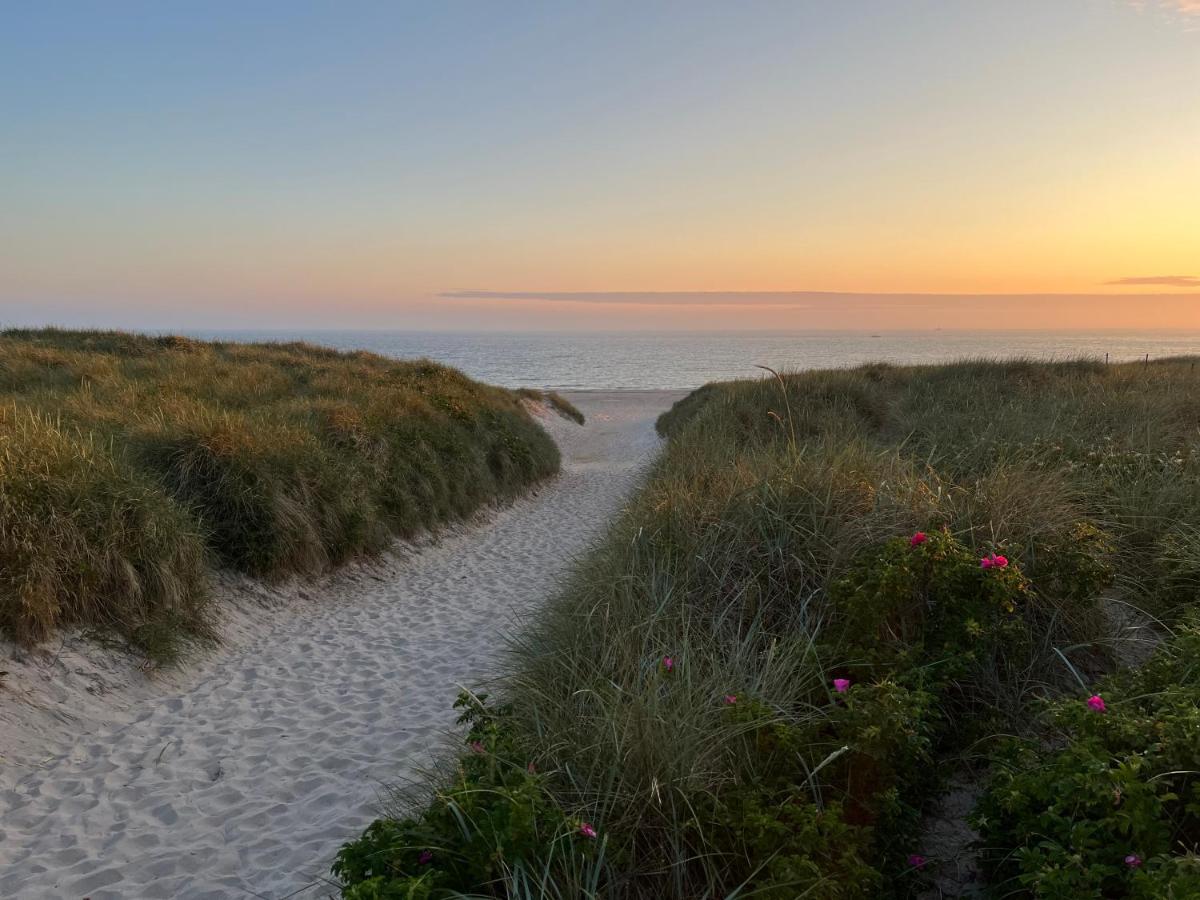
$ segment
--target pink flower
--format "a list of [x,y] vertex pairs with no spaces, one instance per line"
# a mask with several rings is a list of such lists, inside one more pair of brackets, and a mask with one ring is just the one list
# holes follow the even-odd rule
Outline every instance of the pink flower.
[[662,660],[662,665],[665,671],[670,672],[673,670],[675,662],[671,656],[664,656]]
[[483,743],[478,741],[471,741],[469,747],[475,754],[485,754],[486,749]]
[[980,566],[984,569],[989,569],[992,565],[992,560],[988,557],[983,557],[980,561]]
[[422,865],[427,865],[433,860],[433,852],[427,849],[422,851],[419,857],[419,863]]
[[1128,867],[1133,868],[1137,868],[1141,866],[1143,861],[1142,861],[1141,857],[1136,854],[1129,854],[1124,859],[1124,864]]
[[835,678],[832,683],[835,691],[840,694],[843,694],[847,692],[851,684],[850,680],[845,678]]
[[725,705],[732,705],[736,704],[737,700],[737,696],[733,694],[728,694],[723,697]]
[[927,863],[927,859],[922,855],[913,853],[909,855],[907,858],[908,865],[913,868],[918,869],[924,868]]
[[1002,568],[1007,567],[1009,562],[1005,556],[1001,555],[993,555],[993,565]]
[[985,569],[994,568],[1005,568],[1009,563],[1008,559],[1004,556],[993,553],[985,557],[981,558],[980,563],[981,568]]
[[925,532],[919,531],[910,536],[910,546],[915,547],[920,545],[927,541],[927,536]]
[[1086,702],[1089,707],[1094,711],[1102,713],[1106,712],[1106,705],[1102,697],[1097,694],[1088,698]]
[[582,835],[590,839],[595,839],[597,836],[597,831],[590,823],[584,822],[580,824],[578,831]]

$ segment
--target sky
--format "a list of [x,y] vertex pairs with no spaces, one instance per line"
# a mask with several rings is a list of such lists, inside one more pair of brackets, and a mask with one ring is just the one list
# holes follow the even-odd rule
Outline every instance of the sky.
[[804,328],[1200,328],[1200,0],[843,0],[527,3],[90,2],[6,4],[0,29],[0,325],[54,324],[150,328],[655,329]]

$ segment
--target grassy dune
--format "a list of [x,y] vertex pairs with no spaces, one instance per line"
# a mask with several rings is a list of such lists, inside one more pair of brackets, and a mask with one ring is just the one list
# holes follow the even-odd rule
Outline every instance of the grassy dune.
[[[996,896],[1192,897],[1199,794],[1195,785],[1196,676],[1187,661],[1188,612],[1200,581],[1200,454],[1200,372],[1186,359],[1114,367],[1092,362],[971,362],[933,367],[875,366],[707,386],[677,404],[659,423],[668,445],[641,494],[514,652],[498,698],[463,697],[469,748],[427,795],[414,797],[344,850],[336,867],[351,898],[459,896],[653,898],[860,898],[917,896],[937,868],[937,848],[921,847],[919,823],[957,757],[995,755],[995,779],[981,809]],[[1110,613],[1126,602],[1178,625],[1181,643],[1160,649],[1143,681],[1102,680],[1121,666]],[[1071,813],[1082,783],[1090,786],[1093,806]],[[1105,714],[1085,702],[1096,691],[1113,694]],[[1164,737],[1154,703],[1177,714]],[[1121,787],[1140,804],[1127,810],[1111,792]],[[999,734],[1022,734],[1019,749],[1000,742]],[[1070,756],[1076,741],[1092,750]]]
[[0,332],[0,631],[22,641],[36,641],[67,624],[113,627],[153,652],[168,653],[181,636],[205,634],[209,567],[221,566],[267,578],[315,572],[383,547],[395,535],[407,535],[467,516],[485,504],[510,498],[558,470],[558,450],[512,392],[480,384],[451,369],[426,361],[400,362],[365,353],[342,353],[302,344],[249,345],[119,333],[43,330]]

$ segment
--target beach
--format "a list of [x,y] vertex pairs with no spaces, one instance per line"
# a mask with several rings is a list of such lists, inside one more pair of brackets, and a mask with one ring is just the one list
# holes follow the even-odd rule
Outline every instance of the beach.
[[708,3],[666,4],[8,4],[0,40],[5,109],[0,265],[0,900],[940,900],[1200,899],[1200,203],[1200,0],[940,3]]
[[122,898],[321,897],[337,893],[327,869],[337,848],[372,820],[389,785],[402,784],[435,758],[455,724],[452,704],[460,687],[484,687],[513,630],[557,589],[563,575],[617,514],[659,447],[653,421],[682,391],[575,392],[567,395],[588,417],[583,428],[546,412],[541,420],[563,451],[562,474],[507,508],[487,511],[465,526],[446,527],[438,537],[398,544],[381,558],[353,564],[321,578],[268,585],[240,576],[222,575],[217,586],[224,641],[174,669],[146,672],[132,659],[71,632],[32,652],[4,644],[0,756],[0,895],[25,898],[58,897]]

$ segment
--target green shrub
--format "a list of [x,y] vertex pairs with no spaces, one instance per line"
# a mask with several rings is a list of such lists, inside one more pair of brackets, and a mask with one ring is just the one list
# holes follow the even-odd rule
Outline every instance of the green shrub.
[[879,897],[884,881],[881,864],[891,856],[907,854],[913,847],[894,837],[912,823],[914,811],[902,795],[902,787],[917,780],[916,773],[930,763],[930,695],[886,681],[855,685],[825,705],[826,718],[797,720],[783,717],[756,698],[732,696],[725,714],[737,727],[728,755],[733,781],[718,790],[696,796],[696,844],[705,847],[722,866],[726,883],[741,886],[748,894],[772,898],[811,897],[828,898]]
[[1045,709],[1046,737],[1009,745],[997,758],[1009,761],[999,766],[976,815],[994,877],[1007,897],[1015,890],[1028,896],[1054,898],[1086,896],[1149,897],[1187,896],[1200,875],[1193,856],[1200,847],[1200,644],[1200,620],[1193,620],[1139,669],[1112,676],[1097,689],[1107,708],[1099,713],[1080,698],[1057,701]]
[[944,528],[893,539],[873,552],[833,586],[831,604],[845,622],[845,633],[840,639],[842,645],[863,656],[872,666],[901,671],[938,663],[937,683],[948,686],[962,678],[968,667],[990,658],[997,647],[1019,640],[1022,630],[1013,627],[1032,596],[1029,583],[1018,566],[1002,555],[972,553]]
[[727,790],[718,798],[712,798],[710,810],[702,810],[698,818],[708,819],[705,839],[720,859],[729,861],[748,895],[775,900],[789,900],[799,896],[824,899],[877,897],[882,881],[881,873],[867,862],[870,857],[870,830],[847,824],[839,802],[818,805],[803,787],[782,788],[751,785]]
[[590,823],[566,815],[546,787],[547,776],[538,773],[532,763],[522,763],[511,733],[508,708],[489,709],[485,696],[460,695],[455,707],[465,709],[458,722],[468,724],[467,753],[460,758],[455,775],[418,814],[405,818],[376,820],[359,839],[341,848],[332,871],[343,880],[347,900],[389,900],[393,898],[435,898],[487,888],[517,896],[598,898],[596,893],[559,894],[555,888],[564,869],[571,869],[573,883],[598,883],[597,873],[603,866],[603,839]]

